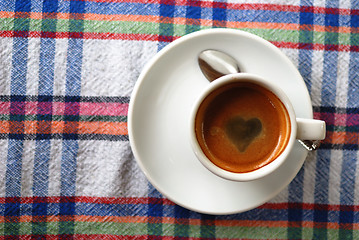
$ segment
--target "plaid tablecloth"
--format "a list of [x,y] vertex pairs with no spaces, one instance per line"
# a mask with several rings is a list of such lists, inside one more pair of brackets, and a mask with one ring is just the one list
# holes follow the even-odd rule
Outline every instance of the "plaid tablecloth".
[[[140,0],[0,0],[0,239],[213,239],[359,239],[359,150],[359,2],[355,0],[258,0],[242,1]],[[197,213],[180,207],[164,197],[150,184],[136,163],[129,144],[127,126],[128,107],[132,90],[143,67],[158,51],[172,41],[186,34],[203,29],[216,27],[240,29],[261,36],[281,49],[297,67],[304,78],[312,99],[315,118],[324,119],[327,124],[327,137],[318,151],[310,153],[303,167],[290,185],[268,203],[247,212],[231,215],[209,215]]]

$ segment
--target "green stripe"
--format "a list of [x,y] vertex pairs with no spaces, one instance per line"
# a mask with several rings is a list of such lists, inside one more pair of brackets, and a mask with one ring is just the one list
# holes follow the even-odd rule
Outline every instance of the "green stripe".
[[32,31],[29,29],[30,25],[30,20],[32,19],[26,18],[15,18],[14,21],[13,30],[16,31],[30,31],[28,30]]
[[[171,24],[167,24],[151,22],[119,21],[101,21],[91,20],[45,19],[16,19],[16,28],[12,23],[15,19],[1,18],[0,21],[0,30],[5,31],[19,30],[24,31],[28,30],[31,31],[46,31],[53,32],[57,30],[59,32],[68,32],[71,23],[71,32],[107,33],[130,34],[145,34],[156,35],[160,33],[160,25],[162,34],[171,33],[171,36],[179,37],[196,30],[211,28],[210,26],[187,25]],[[243,28],[242,30],[255,34],[264,38],[269,41],[278,41],[298,43],[308,43],[334,45],[358,45],[359,33],[343,33],[321,32],[303,31],[276,29],[255,29]],[[165,29],[171,29],[171,31],[165,31]],[[43,20],[46,23],[42,24]]]
[[131,236],[138,235],[147,234],[147,223],[122,223],[108,222],[104,223],[96,222],[76,222],[75,227],[75,234],[105,234],[128,235],[133,235]]
[[14,19],[12,18],[0,18],[0,31],[7,31],[14,30]]
[[104,122],[127,122],[127,116],[80,116],[80,121],[95,122],[99,122],[97,121]]
[[274,237],[280,239],[286,239],[287,237],[287,228],[265,227],[257,227],[259,226],[251,227],[221,227],[217,226],[216,229],[216,237],[219,238],[257,238],[263,239],[270,238]]
[[[108,222],[62,222],[62,226],[69,226],[74,223],[74,234],[98,234],[121,235],[130,235],[134,236],[139,235],[149,235],[148,223],[128,223]],[[237,226],[233,227],[221,226],[215,226],[215,234],[217,238],[233,239],[244,238],[253,239],[251,238],[260,239],[274,238],[279,239],[287,239],[287,232],[288,228],[284,227],[263,227],[259,226],[247,227]],[[303,227],[301,238],[304,239],[318,239],[324,237],[328,239],[339,239],[339,235],[345,239],[349,237],[352,239],[359,239],[359,231],[355,230],[337,229],[326,229],[325,231],[317,230],[315,234],[313,233],[313,229],[309,227]],[[175,228],[179,229],[180,226],[185,227],[185,226],[177,224],[154,223],[153,225],[161,225],[162,229],[161,235],[167,236],[201,238],[208,236],[208,233],[201,233],[200,229],[204,226],[196,225],[188,225],[189,231],[185,234],[179,230],[175,231]],[[32,222],[23,222],[21,223],[6,223],[8,230],[6,234],[26,235],[32,233]],[[59,234],[59,222],[43,222],[46,226],[46,234],[53,235]],[[5,223],[0,223],[0,233],[4,232]],[[12,233],[11,229],[18,229]]]
[[43,19],[42,21],[42,25],[41,30],[45,32],[56,32],[57,24],[57,19]]
[[201,222],[200,231],[201,237],[210,239],[214,239],[215,238],[217,234],[216,235],[215,217],[216,216],[203,214],[202,216],[201,214]]

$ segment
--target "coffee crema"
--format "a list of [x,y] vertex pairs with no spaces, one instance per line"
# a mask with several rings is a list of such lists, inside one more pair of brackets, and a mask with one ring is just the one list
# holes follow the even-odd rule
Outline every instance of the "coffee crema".
[[245,82],[239,82],[226,85],[210,93],[201,104],[198,110],[195,121],[195,129],[196,137],[201,148],[205,155],[217,166],[228,171],[239,173],[250,172],[260,168],[268,164],[278,157],[283,151],[288,143],[290,134],[290,119],[287,110],[279,98],[275,96],[272,92],[263,87],[253,83]]

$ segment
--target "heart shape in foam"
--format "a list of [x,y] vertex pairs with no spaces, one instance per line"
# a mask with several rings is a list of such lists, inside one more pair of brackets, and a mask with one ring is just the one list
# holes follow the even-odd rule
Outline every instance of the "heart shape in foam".
[[247,148],[260,133],[261,133],[262,129],[262,125],[261,121],[257,118],[252,118],[248,120],[246,120],[239,116],[237,116],[232,118],[227,122],[225,127],[226,133],[229,138],[234,144],[238,149],[240,152],[244,152]]

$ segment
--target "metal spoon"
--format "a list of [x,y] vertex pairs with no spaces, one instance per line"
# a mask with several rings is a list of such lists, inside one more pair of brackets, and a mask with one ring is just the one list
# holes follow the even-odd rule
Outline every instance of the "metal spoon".
[[198,61],[200,68],[207,79],[211,82],[220,77],[228,74],[237,73],[241,71],[236,60],[234,58],[227,54],[223,52],[217,50],[213,50],[209,49],[210,50],[205,50],[200,53],[198,57]]
[[[198,57],[198,63],[201,70],[205,77],[211,82],[220,77],[229,74],[241,72],[238,62],[231,56],[221,51],[212,49],[208,49],[201,52]],[[304,140],[297,140],[309,151],[317,150],[320,145],[320,141]]]

